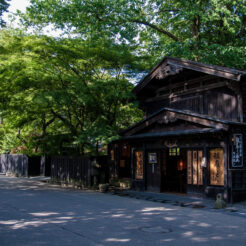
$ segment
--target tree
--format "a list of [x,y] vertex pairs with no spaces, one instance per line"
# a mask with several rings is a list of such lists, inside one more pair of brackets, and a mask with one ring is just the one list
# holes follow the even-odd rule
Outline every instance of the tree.
[[72,31],[84,38],[92,37],[96,39],[103,36],[109,38],[116,39],[117,42],[126,43],[130,46],[137,44],[136,55],[148,55],[148,62],[145,63],[146,67],[153,66],[153,62],[159,60],[162,56],[166,55],[189,59],[208,63],[241,68],[246,68],[245,50],[246,38],[246,1],[224,0],[151,0],[147,1],[143,0],[70,0],[66,1],[58,0],[32,0],[26,15],[22,18],[27,24],[35,26],[43,26],[51,23],[60,28],[68,32]]
[[55,39],[50,37],[43,36],[27,35],[21,32],[12,32],[8,30],[1,33],[0,46],[1,50],[0,59],[0,109],[4,122],[2,130],[5,134],[1,144],[2,152],[14,148],[18,152],[59,154],[66,147],[76,149],[77,153],[83,154],[89,152],[97,151],[98,143],[105,144],[117,136],[117,132],[142,118],[142,113],[136,107],[133,96],[130,92],[133,86],[128,80],[127,75],[121,72],[125,69],[134,68],[135,59],[129,51],[127,46],[119,51],[119,47],[109,41],[103,40],[93,43],[74,38]]
[[2,18],[3,13],[7,11],[9,10],[7,10],[9,6],[9,0],[0,0],[0,26],[4,26],[6,23]]

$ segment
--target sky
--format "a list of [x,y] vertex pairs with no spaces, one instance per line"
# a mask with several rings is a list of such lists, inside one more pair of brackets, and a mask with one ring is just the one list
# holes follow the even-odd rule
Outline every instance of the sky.
[[29,4],[29,0],[12,0],[8,3],[10,3],[10,7],[8,8],[8,12],[4,13],[4,20],[9,24],[11,24],[9,20],[9,14],[14,13],[15,13],[17,9],[22,11],[24,12],[26,8]]
[[[10,3],[10,5],[7,12],[3,14],[3,19],[6,21],[7,25],[11,25],[10,26],[15,28],[18,27],[18,21],[16,21],[13,23],[12,24],[10,15],[16,13],[16,10],[21,10],[19,11],[25,12],[26,7],[29,5],[29,0],[12,0],[8,3]],[[49,25],[42,30],[42,33],[47,35],[50,36],[56,37],[60,37],[62,32],[61,30],[54,30],[52,27],[52,25]]]
[[27,6],[28,6],[29,2],[29,0],[11,0],[10,3],[9,11],[11,12],[15,12],[16,9],[18,9],[22,11],[24,11]]

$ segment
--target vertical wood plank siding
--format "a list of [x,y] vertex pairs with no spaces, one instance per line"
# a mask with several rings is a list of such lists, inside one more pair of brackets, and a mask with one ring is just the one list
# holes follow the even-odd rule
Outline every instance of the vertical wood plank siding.
[[[237,96],[234,92],[227,88],[222,88],[221,91],[217,89],[210,90],[205,92],[197,93],[193,93],[185,95],[181,95],[177,97],[149,102],[145,103],[145,109],[147,112],[147,116],[148,116],[160,109],[164,107],[168,107],[176,109],[184,110],[188,110],[195,113],[203,114],[212,116],[221,119],[237,121],[239,119],[238,104],[238,100]],[[243,104],[244,114],[244,120],[245,122],[246,108],[246,100],[244,100],[244,106]],[[244,93],[244,98],[246,98],[246,90],[245,86],[243,87]]]
[[28,168],[29,163],[29,159],[26,155],[18,154],[2,154],[1,156],[1,160],[0,167],[1,165],[0,171],[3,173],[8,173],[11,175],[13,175],[19,177],[26,177],[30,175]]
[[91,169],[91,160],[86,157],[51,157],[51,179],[55,181],[70,182],[79,182],[85,186],[89,186],[91,182],[90,177],[91,177],[90,173]]

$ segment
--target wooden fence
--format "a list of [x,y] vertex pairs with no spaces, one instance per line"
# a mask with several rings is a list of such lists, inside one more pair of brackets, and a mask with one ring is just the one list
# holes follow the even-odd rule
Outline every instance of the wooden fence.
[[91,184],[91,171],[92,163],[90,159],[86,157],[71,157],[63,156],[61,157],[51,157],[51,179],[54,181],[69,182],[67,183],[78,182],[85,186],[90,186]]
[[55,157],[50,157],[49,161],[51,165],[51,180],[57,182],[72,183],[86,187],[99,184],[97,183],[104,183],[108,182],[108,177],[109,177],[108,173],[107,156],[89,157],[78,157],[59,156]]
[[0,172],[2,173],[9,174],[15,176],[21,177],[36,176],[40,175],[40,157],[29,157],[25,155],[21,154],[2,154],[0,158]]

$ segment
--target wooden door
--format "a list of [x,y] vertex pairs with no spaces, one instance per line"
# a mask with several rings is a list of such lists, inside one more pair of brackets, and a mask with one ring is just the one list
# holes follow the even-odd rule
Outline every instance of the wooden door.
[[160,153],[157,151],[147,151],[146,162],[147,183],[147,190],[150,191],[160,192],[161,184],[161,178],[160,159]]

